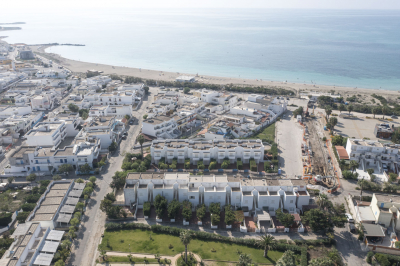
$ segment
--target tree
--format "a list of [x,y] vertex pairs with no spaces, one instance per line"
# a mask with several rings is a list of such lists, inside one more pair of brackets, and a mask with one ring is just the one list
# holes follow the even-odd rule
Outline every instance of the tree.
[[76,230],[69,230],[68,235],[69,235],[71,239],[75,239],[77,236],[76,232],[74,231]]
[[345,170],[344,169],[346,165],[346,160],[343,159],[339,161],[339,165],[341,169],[341,170]]
[[192,215],[192,205],[190,201],[186,200],[184,201],[183,201],[182,205],[183,207],[182,212],[182,216],[186,219],[184,220],[189,221],[191,219]]
[[370,176],[371,175],[374,173],[374,169],[373,168],[369,168],[368,170],[367,168],[367,172]]
[[87,195],[89,197],[93,192],[93,187],[85,187],[83,191],[83,195]]
[[252,265],[252,260],[250,256],[251,255],[249,255],[245,253],[241,253],[239,256],[239,263],[235,265],[240,266],[248,266]]
[[72,103],[71,102],[68,106],[68,107],[70,111],[75,113],[79,111],[79,107],[76,105]]
[[25,222],[28,217],[30,213],[31,212],[18,212],[18,214],[16,218],[17,220],[20,224],[25,223]]
[[36,204],[34,203],[26,203],[21,206],[21,207],[24,212],[31,212],[36,206]]
[[83,212],[83,210],[85,206],[86,205],[82,202],[78,202],[76,206],[76,210],[79,210]]
[[79,167],[79,171],[84,174],[88,174],[92,169],[88,163],[83,164],[85,165],[80,165]]
[[31,182],[35,181],[37,176],[35,175],[37,174],[32,173],[26,177],[26,180],[30,182]]
[[188,94],[190,92],[190,88],[186,87],[185,87],[183,91],[185,93],[183,94]]
[[146,114],[142,116],[144,117],[143,118],[144,120],[147,119],[148,115]]
[[114,140],[109,147],[109,151],[112,152],[117,150],[118,146],[118,145]]
[[63,260],[59,260],[53,265],[56,266],[65,266],[65,262]]
[[338,121],[336,117],[330,117],[329,122],[331,124],[332,130],[333,131],[335,126],[337,125]]
[[103,260],[104,261],[106,257],[107,252],[105,251],[107,250],[105,250],[99,246],[98,249],[101,256]]
[[79,183],[84,183],[84,180],[81,178],[79,178],[74,182]]
[[91,176],[89,179],[89,181],[93,183],[94,187],[96,184],[95,185],[97,178],[95,176]]
[[328,105],[325,109],[326,115],[327,120],[328,120],[330,115],[331,115],[332,111],[332,108],[329,106]]
[[264,257],[267,258],[268,252],[270,250],[276,246],[276,242],[275,238],[271,235],[270,234],[266,234],[262,236],[259,236],[258,245],[259,246],[264,249]]
[[398,176],[397,174],[393,173],[389,173],[389,178],[390,182],[395,182],[397,180]]
[[180,202],[178,200],[174,199],[168,205],[168,217],[171,219],[175,219],[178,214],[179,211],[181,206]]
[[63,164],[58,167],[58,171],[61,173],[67,173],[72,171],[73,170],[73,166],[70,164]]
[[62,179],[60,175],[54,175],[52,178],[54,181],[61,180]]
[[384,117],[387,113],[388,115],[389,109],[387,105],[383,105],[382,108],[383,120],[384,118]]
[[332,232],[334,227],[338,227],[343,228],[347,222],[346,214],[346,210],[343,204],[337,204],[333,205],[330,201],[324,205],[327,207],[316,209],[312,209],[306,212],[302,218],[305,223],[309,225],[311,229],[315,231],[319,231]]
[[143,135],[141,133],[137,138],[137,143],[138,141],[141,147],[141,152],[143,158],[143,144],[145,141],[145,139]]
[[125,115],[124,117],[128,122],[130,120],[130,116],[129,115]]
[[348,105],[347,108],[348,113],[349,111],[349,116],[354,109],[354,106],[352,105]]
[[278,261],[277,260],[276,266],[296,266],[296,260],[294,252],[290,250],[287,250]]
[[162,216],[167,208],[168,204],[168,203],[165,197],[164,197],[159,194],[155,197],[154,204],[156,211],[157,217],[162,217]]
[[374,118],[375,120],[375,116],[378,112],[378,108],[377,107],[373,107],[372,110],[371,110],[374,116]]
[[75,227],[79,224],[79,220],[76,218],[72,218],[70,222],[71,225]]
[[355,170],[359,167],[359,163],[357,161],[351,160],[350,163],[350,167],[352,170],[352,172],[353,174]]
[[345,105],[344,104],[340,104],[338,110],[339,108],[340,113],[345,110]]
[[149,93],[149,88],[150,87],[146,86],[142,89],[144,89],[146,95],[147,94]]
[[117,171],[112,178],[114,180],[110,183],[110,187],[113,188],[118,189],[116,190],[123,188],[125,186],[126,180],[127,172],[125,172]]
[[208,169],[211,170],[216,168],[216,162],[212,162],[214,161],[210,162]]
[[198,218],[201,222],[204,217],[206,213],[206,208],[204,204],[197,206],[196,213],[197,218]]
[[332,260],[328,258],[315,258],[311,260],[310,261],[308,265],[311,266],[332,266],[336,265],[332,262]]
[[8,183],[11,184],[12,184],[15,179],[15,177],[11,177],[11,176],[7,178]]
[[187,264],[187,247],[190,243],[192,236],[191,232],[189,231],[191,230],[185,230],[180,233],[180,238],[181,242],[185,247],[185,261]]
[[328,198],[326,194],[320,194],[319,197],[318,197],[316,202],[318,206],[321,210],[326,210],[330,208],[331,207],[331,203]]
[[279,222],[283,224],[286,227],[284,228],[288,228],[293,225],[294,221],[294,216],[288,213],[286,213],[282,212],[280,208],[276,210],[276,216]]

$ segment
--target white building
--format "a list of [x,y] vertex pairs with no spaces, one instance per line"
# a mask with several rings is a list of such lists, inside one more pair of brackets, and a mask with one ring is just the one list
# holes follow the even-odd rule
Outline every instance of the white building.
[[107,85],[108,83],[112,81],[112,79],[110,77],[106,76],[94,76],[96,77],[87,78],[86,81],[88,86],[94,85],[99,86]]
[[142,133],[149,136],[154,137],[161,139],[161,138],[170,139],[176,138],[182,133],[178,129],[178,125],[176,122],[180,117],[176,115],[170,117],[163,115],[158,115],[158,116],[146,119],[142,123]]
[[52,109],[54,105],[54,101],[56,97],[57,96],[53,93],[44,93],[40,95],[38,95],[36,96],[31,99],[31,102],[32,110],[42,110],[42,111],[46,110],[50,110]]
[[399,158],[399,151],[400,145],[388,144],[383,144],[376,141],[365,140],[359,139],[354,139],[348,138],[346,148],[346,150],[350,160],[354,160],[359,162],[359,169],[365,172],[366,170],[371,168],[375,170],[375,175],[381,174],[385,175],[384,171],[385,172],[392,171],[390,172],[399,173],[399,168],[398,164]]
[[60,143],[64,140],[67,133],[66,130],[66,123],[63,121],[58,121],[54,122],[42,122],[37,124],[37,125],[25,134],[26,139],[26,144],[30,146],[51,146],[57,148]]
[[186,82],[190,82],[191,83],[195,82],[195,77],[191,76],[180,76],[176,78],[177,83],[178,82],[182,82],[182,83]]
[[89,112],[89,116],[91,117],[110,116],[114,116],[118,118],[123,118],[127,115],[131,116],[132,114],[132,105],[119,105],[115,106],[109,105],[103,106],[99,105],[95,105],[90,108]]
[[176,158],[179,163],[184,163],[187,158],[191,161],[192,164],[197,165],[198,160],[203,160],[204,164],[208,165],[211,159],[215,159],[219,164],[227,157],[232,164],[240,158],[243,163],[249,163],[250,159],[254,159],[256,163],[263,162],[264,154],[264,146],[261,140],[220,140],[198,141],[190,140],[186,139],[182,140],[177,140],[171,139],[169,140],[154,140],[150,148],[152,161],[157,164],[161,158],[165,158],[166,162],[172,163],[172,159]]
[[69,72],[68,71],[64,69],[60,69],[56,71],[52,69],[48,69],[46,70],[39,71],[36,73],[36,77],[41,78],[59,78],[63,79],[67,77],[69,74]]
[[4,119],[9,117],[12,116],[17,115],[21,116],[30,114],[31,112],[32,114],[32,110],[31,106],[6,106],[2,105],[1,107],[0,105],[0,119]]
[[105,93],[100,93],[90,92],[84,96],[84,99],[82,103],[82,106],[86,108],[90,107],[94,105],[133,105],[135,102],[135,94],[131,91],[113,91],[115,92]]
[[129,173],[126,180],[126,184],[124,189],[125,205],[130,206],[134,204],[141,206],[146,202],[153,202],[157,195],[163,195],[169,202],[175,199],[180,201],[189,200],[194,207],[200,204],[204,204],[208,206],[212,203],[220,203],[221,207],[229,204],[233,206],[249,210],[261,210],[266,209],[273,214],[279,208],[285,209],[292,213],[302,210],[303,206],[309,204],[310,196],[307,191],[305,182],[302,180],[276,180],[258,179],[240,178],[233,175],[221,175],[193,176],[188,173],[167,173],[163,174],[155,173]]

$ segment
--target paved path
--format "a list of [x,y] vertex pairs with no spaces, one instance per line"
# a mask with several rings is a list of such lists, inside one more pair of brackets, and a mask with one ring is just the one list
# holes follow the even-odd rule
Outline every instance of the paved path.
[[133,112],[133,116],[137,119],[134,125],[128,126],[128,138],[120,143],[119,150],[112,156],[110,158],[105,170],[98,179],[97,184],[98,186],[89,202],[81,228],[77,234],[77,239],[74,241],[70,259],[67,265],[72,266],[90,266],[95,264],[95,261],[98,256],[97,248],[104,230],[106,215],[99,209],[101,200],[103,199],[106,194],[112,191],[109,185],[112,180],[112,177],[116,171],[121,171],[121,166],[125,152],[130,152],[136,138],[140,131],[144,113],[145,113],[146,107],[150,105],[154,98],[153,96],[156,91],[155,87],[150,89],[151,94],[146,98],[144,100],[139,110]]

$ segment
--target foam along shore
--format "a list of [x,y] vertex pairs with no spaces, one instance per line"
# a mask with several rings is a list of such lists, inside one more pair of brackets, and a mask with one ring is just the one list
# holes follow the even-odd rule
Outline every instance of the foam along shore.
[[[333,90],[337,93],[340,93],[343,97],[355,95],[369,96],[373,94],[377,94],[386,97],[390,97],[396,94],[396,98],[400,95],[398,91],[356,88],[352,87],[346,87],[323,85],[309,84],[293,83],[278,81],[247,79],[220,77],[206,75],[175,72],[169,72],[127,67],[116,66],[78,61],[65,58],[55,54],[50,53],[48,54],[60,61],[60,64],[75,72],[85,72],[92,69],[104,72],[104,74],[111,74],[124,75],[138,77],[145,79],[150,79],[168,81],[174,81],[179,76],[196,76],[196,81],[200,83],[225,85],[226,84],[257,86],[271,86],[294,90],[294,91],[298,92],[299,90],[328,92]],[[32,50],[43,53],[48,46],[31,46]]]

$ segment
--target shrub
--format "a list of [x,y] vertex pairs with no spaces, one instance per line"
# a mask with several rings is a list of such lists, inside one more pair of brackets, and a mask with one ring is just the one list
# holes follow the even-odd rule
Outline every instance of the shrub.
[[212,225],[218,225],[220,221],[220,215],[218,214],[213,214],[211,218]]
[[26,197],[26,202],[29,203],[35,203],[40,199],[41,195],[39,194],[32,194],[34,195],[30,195]]
[[240,157],[239,159],[238,157],[237,162],[237,169],[242,170],[243,166],[243,164]]
[[143,204],[143,208],[144,216],[150,216],[151,203],[150,202],[146,202]]
[[0,215],[0,226],[6,226],[12,221],[12,217],[13,213],[7,212],[2,212]]
[[227,205],[225,208],[225,222],[227,225],[231,225],[236,221],[236,217],[234,211],[232,210],[230,205]]
[[206,208],[204,204],[198,206],[196,211],[196,215],[199,220],[202,220],[204,217],[206,213]]
[[209,207],[210,212],[213,214],[215,214],[219,215],[220,213],[220,203],[211,203]]
[[178,214],[179,211],[181,206],[180,202],[175,199],[168,204],[168,217],[171,219],[175,219]]
[[21,207],[24,212],[30,212],[35,208],[36,204],[34,203],[26,203],[21,206]]
[[372,258],[374,255],[375,254],[371,251],[369,251],[367,255],[366,262],[371,264],[372,260]]
[[250,170],[253,171],[257,172],[257,165],[254,159],[250,159]]
[[182,216],[187,220],[185,221],[189,221],[191,219],[192,215],[192,205],[190,201],[186,200],[182,203],[183,208],[182,212]]
[[19,212],[16,218],[19,223],[25,223],[25,221],[28,217],[30,213],[28,212]]

